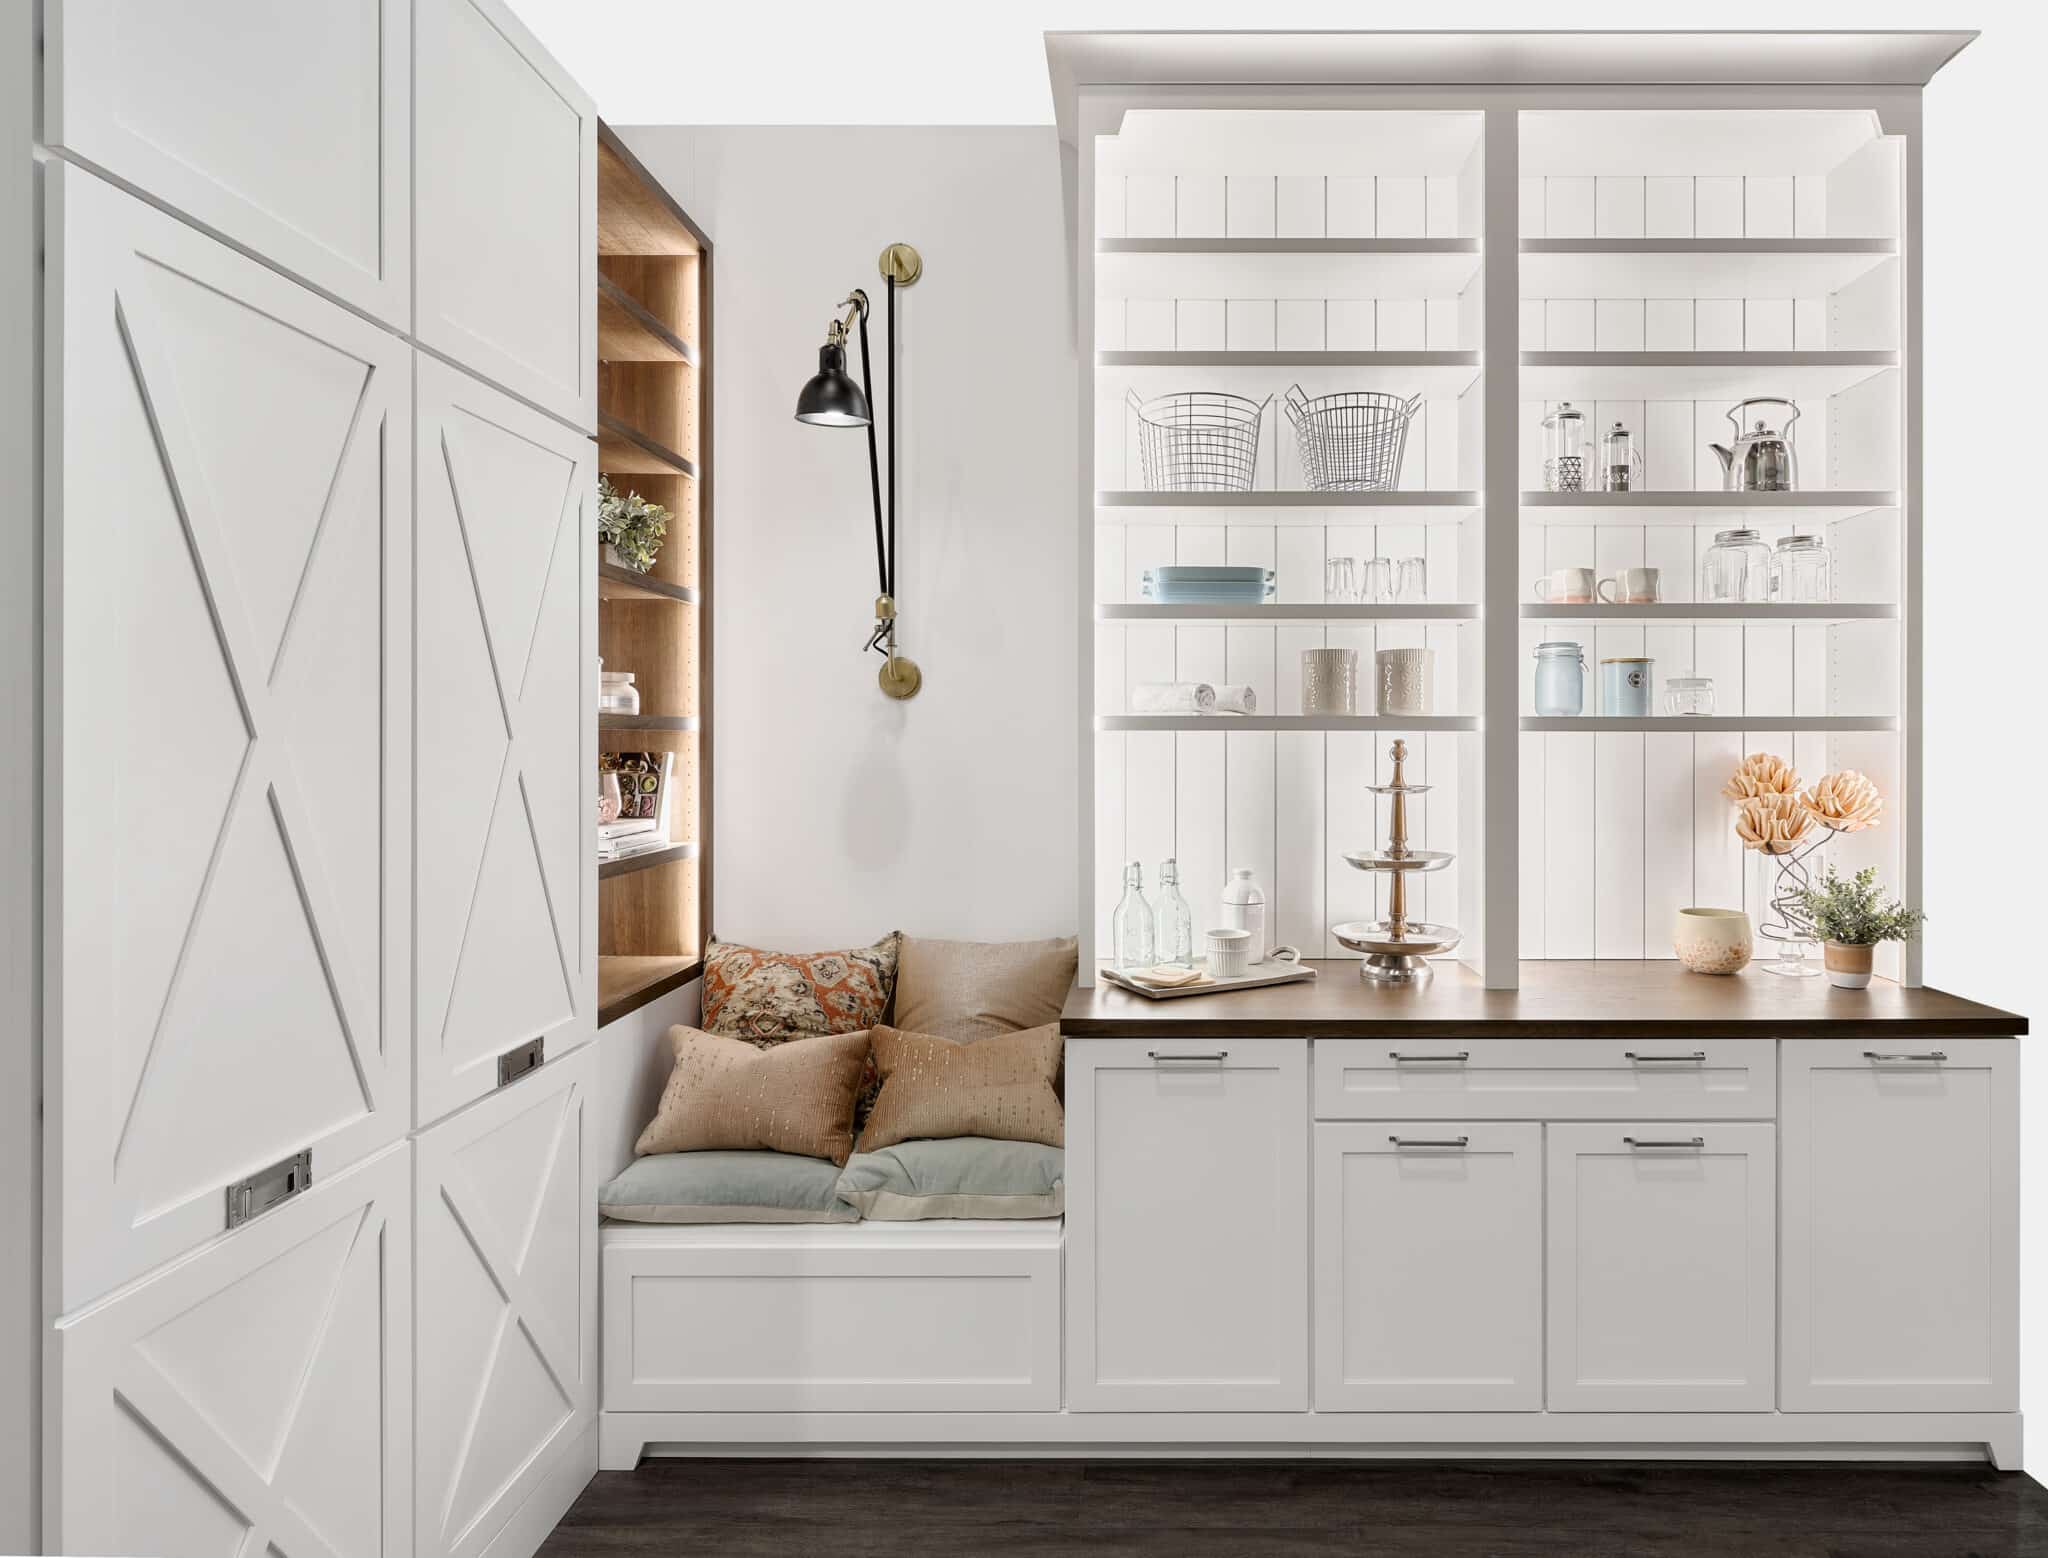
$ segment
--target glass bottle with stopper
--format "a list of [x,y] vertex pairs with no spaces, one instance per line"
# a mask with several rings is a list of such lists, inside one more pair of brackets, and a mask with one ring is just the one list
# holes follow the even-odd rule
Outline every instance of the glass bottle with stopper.
[[1142,869],[1139,862],[1133,861],[1126,866],[1124,894],[1112,913],[1111,934],[1114,964],[1120,970],[1149,968],[1157,963],[1155,921],[1153,909],[1145,898],[1142,886]]
[[1159,964],[1176,968],[1191,968],[1194,960],[1194,934],[1191,908],[1178,886],[1177,860],[1168,857],[1159,868],[1159,890],[1154,910],[1156,959]]

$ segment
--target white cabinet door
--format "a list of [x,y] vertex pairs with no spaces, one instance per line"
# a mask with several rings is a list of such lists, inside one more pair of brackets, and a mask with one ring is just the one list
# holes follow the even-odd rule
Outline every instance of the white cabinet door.
[[418,1118],[423,1124],[496,1087],[498,1056],[537,1037],[550,1057],[593,1037],[596,940],[594,829],[590,824],[595,770],[595,483],[593,443],[472,378],[422,355],[417,361],[418,431],[415,621],[419,672],[415,775]]
[[248,1223],[213,1246],[57,1326],[54,1385],[60,1392],[60,1427],[50,1444],[53,1530],[46,1529],[47,1552],[196,1558],[289,1554],[296,1558],[400,1558],[411,1552],[412,1426],[410,1147],[399,1144]]
[[1548,1407],[1554,1411],[1766,1411],[1773,1406],[1775,1251],[1774,1128],[1766,1124],[1639,1123],[1548,1125]]
[[1306,1041],[1283,1039],[1207,1042],[1083,1039],[1067,1045],[1068,1405],[1075,1410],[1300,1411],[1307,1408],[1308,1124]]
[[1377,1122],[1315,1126],[1314,1393],[1317,1411],[1534,1411],[1543,1407],[1542,1127],[1538,1124]]
[[411,0],[347,0],[281,5],[262,0],[46,0],[45,139],[400,330],[409,327]]
[[596,113],[593,105],[499,0],[415,0],[416,334],[422,343],[588,431],[596,427]]
[[62,1309],[69,1311],[222,1230],[228,1184],[309,1148],[315,1180],[403,1135],[409,1120],[407,776],[409,766],[410,352],[391,335],[85,172],[52,163],[49,182],[47,561],[55,605],[46,696],[59,769],[46,797],[51,852],[53,1187]]
[[1782,1409],[1789,1411],[2012,1411],[2017,1409],[2019,1085],[2017,1041],[2003,1039],[1871,1040],[1788,1040],[1782,1045],[1783,1167]]
[[586,1105],[596,1051],[586,1049],[535,1072],[417,1138],[418,1381],[417,1551],[421,1558],[478,1554],[540,1484],[560,1481],[563,1456],[587,1456],[582,1476],[570,1475],[571,1495],[595,1468],[595,1444],[589,1433],[597,1400],[597,1215]]

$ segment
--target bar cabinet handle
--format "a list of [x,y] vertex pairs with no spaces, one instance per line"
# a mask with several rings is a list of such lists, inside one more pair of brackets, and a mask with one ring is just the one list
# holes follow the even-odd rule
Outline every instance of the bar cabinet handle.
[[1907,1062],[1940,1063],[1948,1059],[1947,1053],[1938,1049],[1924,1052],[1890,1052],[1868,1051],[1862,1052],[1864,1058],[1873,1062]]
[[1696,1135],[1688,1138],[1664,1139],[1641,1139],[1630,1136],[1624,1136],[1623,1141],[1633,1150],[1638,1151],[1648,1149],[1702,1149],[1704,1145],[1704,1137]]
[[1470,1057],[1470,1051],[1461,1051],[1437,1054],[1410,1054],[1391,1049],[1388,1053],[1390,1059],[1397,1063],[1466,1063]]
[[1227,1058],[1228,1050],[1220,1050],[1215,1052],[1205,1053],[1188,1053],[1147,1051],[1148,1058],[1157,1063],[1201,1063],[1220,1064]]
[[1678,1054],[1648,1054],[1625,1050],[1625,1058],[1635,1064],[1658,1063],[1685,1064],[1703,1064],[1708,1055],[1704,1050]]
[[1391,1135],[1387,1138],[1397,1149],[1414,1148],[1424,1148],[1462,1150],[1469,1145],[1469,1136],[1461,1135],[1454,1138],[1435,1139],[1423,1138],[1403,1138],[1397,1135]]

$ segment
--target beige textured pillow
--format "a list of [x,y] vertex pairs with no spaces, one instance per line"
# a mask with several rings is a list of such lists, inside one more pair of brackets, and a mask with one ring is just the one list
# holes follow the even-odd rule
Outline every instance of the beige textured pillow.
[[1077,972],[1076,938],[1002,943],[985,943],[906,937],[902,941],[896,984],[894,1022],[901,1030],[965,1041],[1057,1023]]
[[716,1149],[764,1149],[825,1159],[842,1167],[851,1152],[854,1102],[871,1044],[868,1032],[802,1037],[763,1051],[747,1041],[678,1026],[668,1031],[675,1064],[654,1118],[636,1142],[636,1155]]
[[1063,1110],[1054,1087],[1063,1047],[1057,1024],[1016,1033],[993,1035],[969,1044],[883,1026],[872,1030],[873,1060],[883,1083],[868,1118],[857,1149],[866,1154],[909,1140],[974,1136],[1063,1147]]

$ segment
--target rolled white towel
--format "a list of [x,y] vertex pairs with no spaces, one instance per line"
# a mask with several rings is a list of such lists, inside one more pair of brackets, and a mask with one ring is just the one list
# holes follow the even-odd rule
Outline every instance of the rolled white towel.
[[1137,714],[1172,715],[1206,714],[1216,712],[1217,692],[1209,684],[1196,682],[1145,682],[1134,685],[1131,694],[1131,710]]
[[1254,690],[1249,684],[1221,684],[1214,687],[1214,712],[1220,714],[1233,714],[1251,716],[1256,714],[1256,702]]

